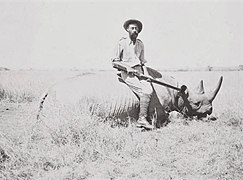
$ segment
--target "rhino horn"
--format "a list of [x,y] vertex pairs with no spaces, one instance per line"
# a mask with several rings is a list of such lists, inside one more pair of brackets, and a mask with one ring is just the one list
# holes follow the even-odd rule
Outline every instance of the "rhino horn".
[[200,94],[204,94],[205,93],[203,84],[203,80],[201,80],[197,88],[197,92]]
[[210,102],[212,102],[216,96],[218,92],[219,91],[222,84],[223,78],[222,76],[221,76],[219,81],[215,89],[215,90],[210,93],[208,98]]

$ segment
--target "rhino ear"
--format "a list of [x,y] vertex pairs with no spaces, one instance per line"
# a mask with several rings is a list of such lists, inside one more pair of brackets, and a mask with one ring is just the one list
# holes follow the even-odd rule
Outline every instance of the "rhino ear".
[[196,89],[197,93],[200,94],[204,94],[205,93],[203,84],[203,80],[201,80],[197,88]]

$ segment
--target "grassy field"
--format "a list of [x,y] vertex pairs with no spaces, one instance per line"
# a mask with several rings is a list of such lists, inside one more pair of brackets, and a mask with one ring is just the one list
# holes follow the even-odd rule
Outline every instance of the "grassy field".
[[157,179],[214,180],[243,180],[243,112],[242,108],[243,100],[243,71],[225,72],[178,72],[166,73],[171,74],[179,81],[192,88],[196,87],[200,80],[203,79],[206,91],[214,88],[221,74],[225,77],[219,93],[213,103],[214,109],[213,115],[217,117],[216,121],[193,120],[171,117],[171,121],[167,126],[155,131],[142,132],[133,126],[125,127],[111,127],[110,122],[103,123],[102,119],[85,114],[71,113],[65,118],[69,121],[65,126],[61,126],[57,129],[53,130],[40,121],[35,120],[38,109],[40,98],[51,85],[66,78],[85,73],[78,71],[1,71],[0,76],[0,179],[102,179]]

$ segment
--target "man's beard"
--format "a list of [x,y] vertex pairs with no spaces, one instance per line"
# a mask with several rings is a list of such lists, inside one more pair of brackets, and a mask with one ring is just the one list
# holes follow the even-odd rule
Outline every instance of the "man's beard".
[[131,39],[135,39],[134,40],[137,38],[138,34],[139,33],[132,33],[131,35]]

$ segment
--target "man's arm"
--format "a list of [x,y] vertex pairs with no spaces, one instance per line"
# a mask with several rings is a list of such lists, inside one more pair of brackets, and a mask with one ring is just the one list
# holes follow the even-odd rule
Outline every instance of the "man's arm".
[[139,57],[141,65],[143,66],[146,62],[147,64],[146,58],[145,60],[144,49],[144,45],[142,41],[140,40],[139,39],[140,44],[141,52]]
[[113,54],[111,60],[112,62],[121,61],[122,48],[121,47],[120,41],[119,41],[116,47],[113,52]]
[[113,61],[112,65],[113,67],[120,66],[125,68],[128,73],[135,73],[138,71],[132,68],[128,65],[124,63],[123,63],[120,61]]
[[142,65],[144,75],[149,76],[150,76],[145,65],[145,63],[147,63],[146,59],[145,61],[144,50],[144,45],[142,41],[140,39],[141,45],[141,49],[142,47],[141,53],[139,59],[140,59],[141,67]]
[[147,67],[144,65],[142,66],[143,70],[145,76],[150,76],[148,72]]

